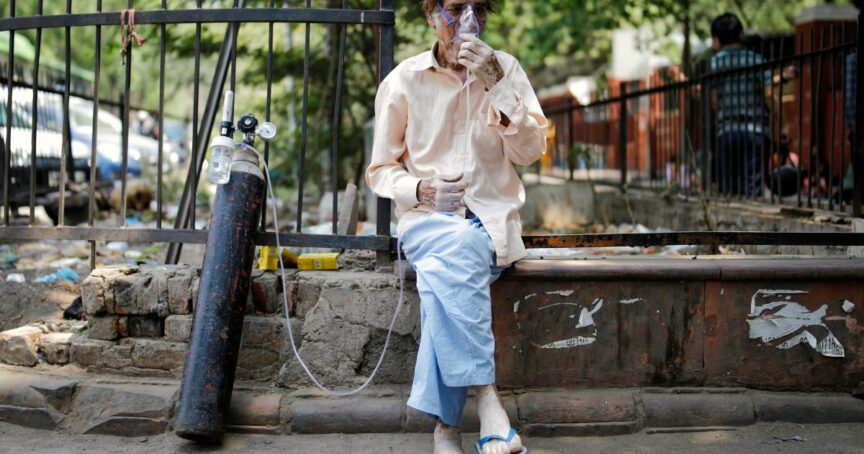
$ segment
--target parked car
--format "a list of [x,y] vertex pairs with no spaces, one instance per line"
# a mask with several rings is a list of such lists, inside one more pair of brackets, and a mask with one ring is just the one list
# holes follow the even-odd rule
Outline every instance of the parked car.
[[[4,144],[11,147],[10,166],[10,207],[29,206],[31,175],[32,109],[32,90],[24,88],[13,88],[11,131],[10,137],[6,138],[6,87],[0,84],[0,92],[5,95],[0,97],[0,132],[4,137]],[[60,164],[63,147],[62,136],[59,131],[43,125],[40,121],[36,134],[35,180],[33,184],[36,198],[34,203],[45,206],[49,214],[56,211],[57,198],[48,196],[58,192],[60,179]],[[71,141],[70,146],[71,154],[67,167],[67,180],[71,183],[84,183],[89,176],[90,158],[88,151],[83,145]],[[6,145],[0,151],[0,162],[6,159]],[[6,178],[0,164],[0,188]],[[40,100],[40,120],[42,116]]]

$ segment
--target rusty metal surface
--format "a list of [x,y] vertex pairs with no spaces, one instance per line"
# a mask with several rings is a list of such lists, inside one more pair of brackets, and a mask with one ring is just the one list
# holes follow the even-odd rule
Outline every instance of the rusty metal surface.
[[[720,260],[691,261],[703,271],[683,272],[675,267],[688,261],[652,259],[520,262],[492,287],[492,297],[498,383],[506,387],[554,386],[745,386],[764,389],[864,391],[864,332],[864,261],[839,258],[815,260]],[[775,331],[776,337],[751,336],[750,327],[754,320]],[[829,357],[822,353],[837,354],[840,348],[844,357]],[[773,327],[792,326],[788,332]],[[830,332],[836,343],[826,341]]]
[[[702,324],[701,282],[677,282],[673,283],[631,282],[626,285],[618,282],[537,282],[531,285],[523,281],[503,280],[493,286],[493,327],[497,341],[496,356],[499,384],[508,387],[535,386],[636,386],[646,384],[697,384],[702,378]],[[586,345],[565,345],[569,343],[592,342]]]
[[782,275],[785,279],[864,280],[864,260],[843,258],[804,258],[750,257],[744,258],[722,257],[645,257],[616,257],[575,260],[548,259],[544,260],[520,260],[503,275],[509,279],[528,280],[562,280],[567,281],[604,280],[770,280]]
[[[864,340],[864,280],[852,282],[788,281],[779,276],[777,280],[761,282],[707,282],[705,289],[705,346],[706,384],[721,386],[745,386],[776,389],[809,390],[819,388],[835,390],[850,389],[864,389]],[[811,318],[820,324],[802,327],[775,340],[766,342],[761,338],[750,338],[750,321],[761,317],[750,317],[751,302],[759,307],[776,301],[782,302],[760,318],[776,320],[771,324],[782,323],[780,311],[794,309],[799,305],[807,311],[797,316],[801,319]],[[831,333],[844,348],[845,358],[827,357],[805,343],[784,349],[778,347],[801,334],[805,329],[813,335],[817,342],[822,341]],[[848,314],[842,309],[843,301],[851,301],[856,307]],[[819,317],[817,312],[824,306],[826,315]],[[767,292],[778,290],[790,292],[773,294]]]

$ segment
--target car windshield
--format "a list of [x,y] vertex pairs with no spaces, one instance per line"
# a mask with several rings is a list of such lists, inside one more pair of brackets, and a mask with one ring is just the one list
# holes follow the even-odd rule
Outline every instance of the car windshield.
[[[119,120],[115,118],[106,112],[100,110],[99,115],[98,129],[99,133],[121,134],[122,130],[118,126]],[[92,112],[91,110],[75,108],[77,109],[71,109],[71,118],[73,126],[78,127],[83,127],[92,128],[93,121]]]

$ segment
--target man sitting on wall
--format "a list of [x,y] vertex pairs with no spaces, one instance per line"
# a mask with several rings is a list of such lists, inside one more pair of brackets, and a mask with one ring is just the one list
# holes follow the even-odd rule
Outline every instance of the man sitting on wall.
[[421,338],[408,405],[435,418],[435,453],[462,453],[459,425],[469,388],[476,390],[481,439],[474,447],[484,454],[503,454],[527,452],[509,422],[495,387],[494,340],[491,327],[490,285],[508,265],[524,256],[519,211],[526,194],[513,165],[533,164],[545,151],[547,122],[525,72],[513,56],[494,50],[472,33],[459,33],[460,25],[476,20],[474,31],[482,32],[492,0],[425,0],[421,2],[428,22],[438,37],[431,50],[404,61],[381,82],[376,98],[373,152],[365,181],[376,195],[395,200],[399,236],[404,252],[417,274],[417,286],[421,301]]

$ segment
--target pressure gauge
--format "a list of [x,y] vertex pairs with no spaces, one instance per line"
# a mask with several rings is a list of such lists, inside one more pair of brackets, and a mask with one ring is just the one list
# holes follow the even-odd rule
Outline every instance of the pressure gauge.
[[264,122],[259,125],[257,133],[265,142],[269,142],[274,139],[277,131],[276,126],[272,123],[268,122]]

